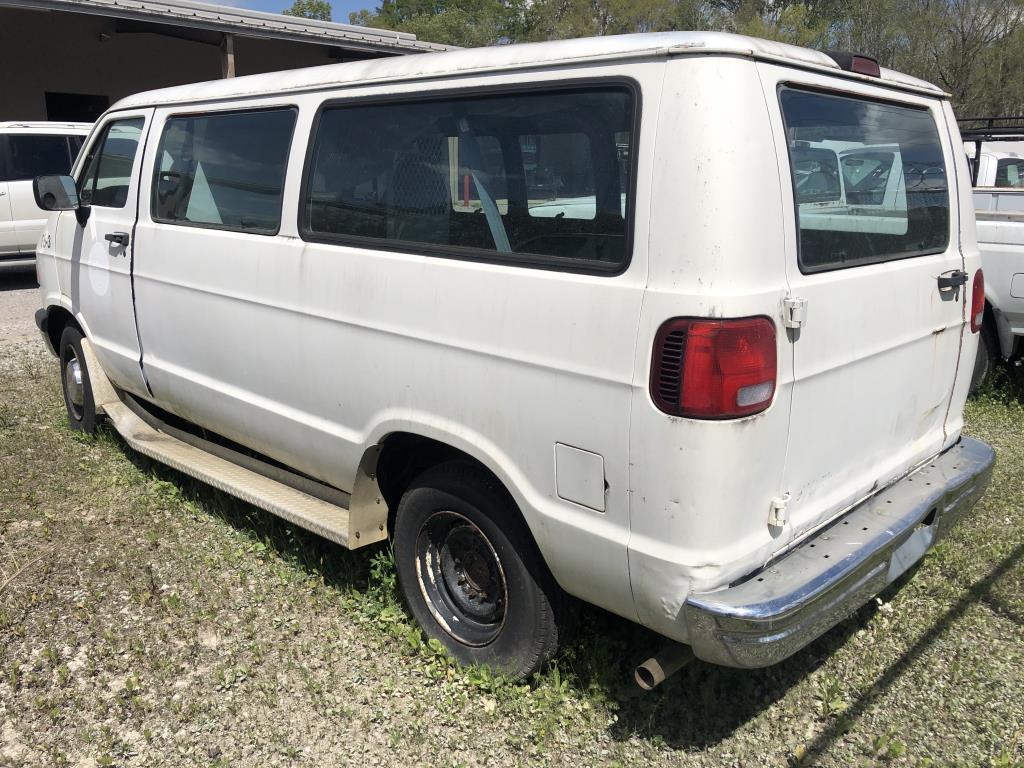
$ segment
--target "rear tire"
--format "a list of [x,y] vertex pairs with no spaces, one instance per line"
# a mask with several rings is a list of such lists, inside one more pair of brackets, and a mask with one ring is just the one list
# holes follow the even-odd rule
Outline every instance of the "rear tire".
[[77,328],[70,325],[64,329],[60,339],[59,356],[63,392],[70,428],[93,436],[96,432],[98,419],[88,369],[82,349],[82,335]]
[[403,496],[396,513],[393,544],[399,580],[408,608],[429,637],[438,639],[461,665],[481,664],[521,679],[539,671],[556,652],[568,617],[568,598],[556,584],[520,519],[512,499],[498,483],[468,462],[450,462],[420,474]]
[[993,368],[1000,358],[997,340],[989,324],[984,323],[980,332],[978,350],[974,366],[970,388],[970,393],[974,394],[978,391]]

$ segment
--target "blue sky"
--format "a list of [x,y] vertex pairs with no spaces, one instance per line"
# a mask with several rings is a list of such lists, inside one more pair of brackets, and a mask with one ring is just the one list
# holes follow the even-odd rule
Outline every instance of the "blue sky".
[[[291,6],[293,0],[206,0],[210,2],[267,12],[279,12]],[[380,4],[375,0],[329,0],[332,6],[334,22],[348,23],[348,16],[350,12],[357,11],[363,8],[373,8]]]

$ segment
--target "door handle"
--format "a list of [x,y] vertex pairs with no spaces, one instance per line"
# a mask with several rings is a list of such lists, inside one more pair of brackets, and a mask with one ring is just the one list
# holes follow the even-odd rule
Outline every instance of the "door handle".
[[960,270],[954,270],[937,276],[938,287],[941,292],[947,292],[951,290],[955,290],[965,285],[968,280],[968,276],[967,272]]
[[129,235],[125,232],[114,232],[112,233],[108,233],[103,236],[105,240],[119,246],[127,246],[129,242]]

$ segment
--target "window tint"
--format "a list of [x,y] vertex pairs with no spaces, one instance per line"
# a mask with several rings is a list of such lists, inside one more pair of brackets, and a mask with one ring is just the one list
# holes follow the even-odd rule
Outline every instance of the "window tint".
[[287,109],[172,117],[167,120],[158,150],[159,165],[156,174],[152,214],[155,221],[267,234],[275,234],[279,227],[285,169],[295,120],[295,110]]
[[1007,158],[998,160],[995,183],[995,187],[1024,188],[1024,158]]
[[943,151],[934,121],[926,110],[784,88],[780,97],[786,128],[799,229],[800,268],[805,272],[823,271],[939,252],[947,248],[949,233],[949,200]]
[[101,138],[94,142],[84,163],[79,182],[81,204],[105,207],[120,208],[125,206],[135,157],[144,123],[143,117],[111,122],[105,129]]
[[44,135],[10,134],[7,138],[7,171],[6,180],[11,181],[34,179],[37,175],[68,174],[77,149],[69,144],[69,137],[60,135]]
[[301,221],[303,234],[313,240],[364,242],[486,260],[508,260],[591,270],[616,270],[626,263],[632,145],[633,103],[631,91],[621,85],[538,93],[518,93],[385,104],[358,104],[326,107],[319,121],[306,182]]

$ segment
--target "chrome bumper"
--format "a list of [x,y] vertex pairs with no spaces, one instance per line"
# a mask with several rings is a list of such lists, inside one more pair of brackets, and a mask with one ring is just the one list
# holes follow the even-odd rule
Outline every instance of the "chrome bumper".
[[713,592],[691,594],[684,607],[691,645],[697,657],[716,664],[746,668],[764,667],[785,659],[846,618],[917,562],[981,497],[990,481],[995,455],[990,446],[978,440],[966,437],[923,467],[875,495],[741,584]]

